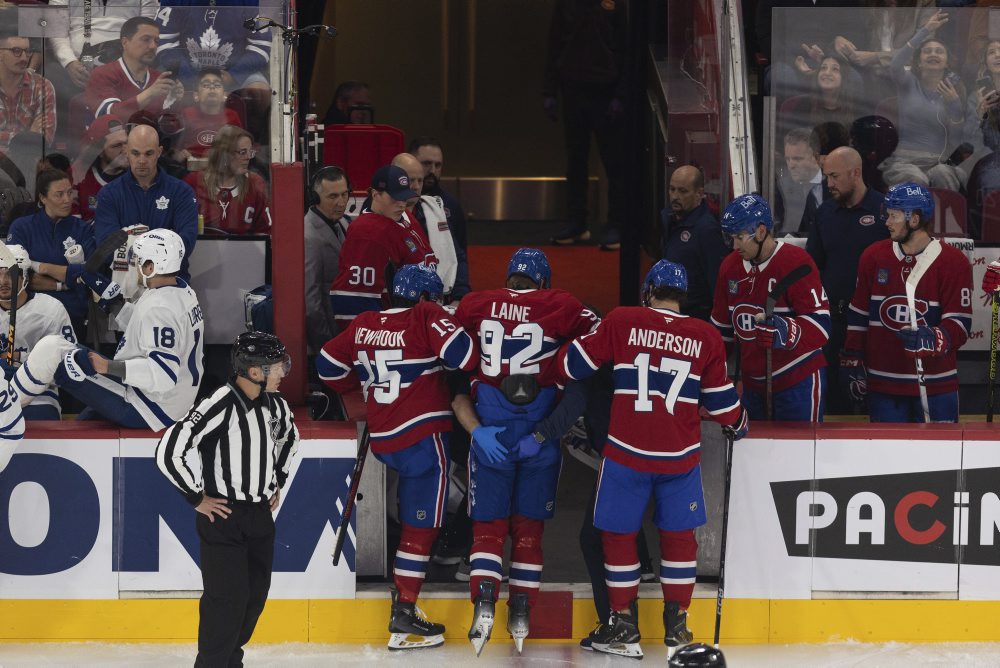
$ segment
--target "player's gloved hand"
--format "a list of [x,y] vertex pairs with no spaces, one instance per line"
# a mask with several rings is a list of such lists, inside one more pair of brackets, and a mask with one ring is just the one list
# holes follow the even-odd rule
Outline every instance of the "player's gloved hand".
[[505,431],[507,427],[485,426],[480,426],[473,430],[472,437],[473,446],[481,457],[485,458],[490,463],[496,464],[504,461],[508,453],[507,448],[502,445],[497,438],[497,435]]
[[527,459],[534,456],[539,452],[541,445],[535,438],[534,433],[530,433],[520,438],[515,447],[516,455],[518,459]]
[[947,334],[943,329],[936,327],[921,326],[915,329],[908,328],[897,331],[897,335],[904,343],[904,349],[907,356],[911,358],[924,358],[942,356],[950,350],[950,340]]
[[80,347],[66,352],[64,356],[63,365],[67,374],[72,381],[79,382],[90,376],[98,375],[95,369],[89,358],[87,348]]
[[842,351],[839,360],[839,367],[838,382],[842,389],[843,393],[849,396],[856,402],[864,402],[867,394],[867,374],[865,364],[861,353],[848,351]]
[[801,327],[792,319],[773,315],[763,319],[756,324],[755,331],[757,344],[761,347],[778,349],[791,350],[797,345],[801,335]]
[[85,261],[85,254],[81,244],[75,244],[65,250],[64,256],[66,259],[68,264],[83,264]]
[[118,299],[123,299],[121,295],[121,286],[104,275],[94,272],[83,271],[79,279],[99,297],[98,305],[105,313],[109,312],[112,304]]
[[749,419],[748,412],[742,407],[740,416],[737,422],[731,425],[724,425],[722,429],[726,438],[737,441],[745,437],[749,430]]

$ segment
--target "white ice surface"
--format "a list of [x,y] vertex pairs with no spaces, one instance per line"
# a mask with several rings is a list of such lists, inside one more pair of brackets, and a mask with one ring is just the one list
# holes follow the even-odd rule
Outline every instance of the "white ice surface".
[[[391,653],[382,646],[366,645],[273,644],[251,645],[246,651],[245,664],[248,668],[279,666],[347,666],[362,665],[499,667],[504,666],[636,666],[666,665],[666,648],[654,639],[643,643],[646,656],[643,662],[582,651],[575,643],[526,643],[524,655],[519,658],[510,641],[493,639],[477,661],[469,643],[451,640],[440,648]],[[839,643],[817,645],[733,645],[724,647],[728,666],[739,668],[813,668],[946,666],[960,668],[1000,667],[1000,643],[888,644]],[[0,666],[117,666],[168,667],[192,665],[196,650],[194,644],[126,644],[80,643],[10,644],[0,643]]]

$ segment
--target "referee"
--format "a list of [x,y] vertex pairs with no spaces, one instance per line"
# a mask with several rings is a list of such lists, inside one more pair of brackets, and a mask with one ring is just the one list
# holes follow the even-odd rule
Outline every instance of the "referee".
[[235,378],[198,404],[164,433],[157,446],[156,457],[160,470],[195,508],[203,580],[196,666],[242,666],[243,646],[249,641],[266,601],[271,579],[275,532],[272,514],[278,507],[281,486],[285,483],[299,437],[288,403],[278,392],[278,386],[290,368],[290,359],[278,337],[260,332],[246,332],[237,336],[231,355]]

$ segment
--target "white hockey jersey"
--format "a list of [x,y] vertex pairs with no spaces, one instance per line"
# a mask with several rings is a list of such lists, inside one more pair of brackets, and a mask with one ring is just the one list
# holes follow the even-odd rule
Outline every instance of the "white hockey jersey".
[[[19,359],[23,361],[43,336],[57,333],[71,343],[77,343],[68,312],[60,301],[46,294],[34,293],[17,311],[14,347],[16,352],[20,353]],[[53,406],[56,410],[60,411],[57,388],[53,383],[41,394],[33,399],[33,404]],[[0,308],[0,332],[7,333],[9,326],[9,312]],[[6,354],[6,336],[0,346],[0,354]]]
[[97,383],[115,385],[116,392],[124,389],[124,399],[135,408],[153,430],[164,429],[183,417],[194,403],[203,373],[204,326],[202,312],[195,292],[179,278],[176,286],[167,286],[146,290],[134,305],[126,306],[130,313],[120,313],[117,319],[120,323],[128,317],[124,335],[120,341],[114,359],[125,362],[126,374],[124,387],[106,377],[98,377]]

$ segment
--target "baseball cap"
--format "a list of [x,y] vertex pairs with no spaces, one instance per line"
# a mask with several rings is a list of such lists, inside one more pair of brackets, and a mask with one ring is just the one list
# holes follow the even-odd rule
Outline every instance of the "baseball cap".
[[394,200],[403,201],[418,197],[417,193],[410,188],[408,175],[403,168],[389,164],[379,168],[372,177],[371,188],[377,191],[386,191]]

